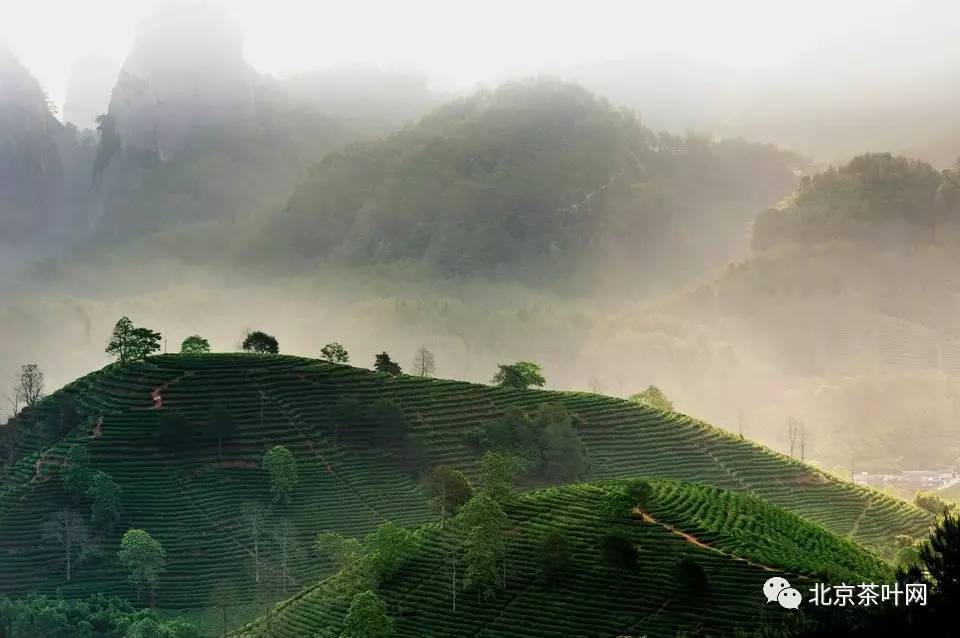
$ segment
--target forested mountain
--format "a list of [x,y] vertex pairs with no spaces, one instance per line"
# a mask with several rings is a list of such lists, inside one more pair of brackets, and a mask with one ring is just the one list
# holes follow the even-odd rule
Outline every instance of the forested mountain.
[[77,221],[77,211],[72,205],[72,196],[82,187],[84,174],[92,159],[93,149],[92,140],[82,140],[76,129],[62,124],[52,114],[45,94],[38,82],[20,63],[9,50],[0,43],[0,253],[26,254],[34,251],[45,252],[51,244],[62,242]]
[[[754,224],[751,256],[730,265],[715,281],[691,294],[681,295],[669,315],[694,322],[744,356],[757,356],[783,376],[778,383],[794,388],[775,399],[758,393],[748,402],[767,406],[754,414],[778,421],[790,416],[805,416],[817,441],[811,454],[829,455],[829,450],[847,450],[844,465],[870,468],[948,465],[960,458],[960,443],[956,440],[954,415],[960,400],[960,277],[956,265],[960,259],[960,176],[956,169],[939,171],[922,162],[885,154],[869,154],[801,181],[799,189],[779,206],[761,213]],[[901,442],[922,424],[924,434],[905,447]]]
[[937,171],[927,163],[883,153],[858,156],[845,165],[802,180],[799,189],[779,207],[770,209],[759,215],[754,225],[753,245],[758,251],[791,244],[810,245],[829,241],[852,241],[863,245],[874,241],[879,247],[914,246],[919,243],[956,242],[960,239],[960,166],[950,170]]
[[[454,101],[433,111],[415,126],[380,141],[353,145],[326,157],[291,197],[285,210],[269,222],[275,245],[293,248],[299,255],[356,264],[412,261],[426,265],[444,275],[520,275],[549,272],[553,278],[586,269],[644,268],[638,281],[674,281],[729,257],[745,238],[745,225],[754,210],[777,201],[795,185],[804,160],[769,146],[733,141],[715,143],[696,137],[681,138],[645,129],[633,113],[620,110],[575,85],[548,78],[510,83]],[[687,251],[687,260],[676,260],[677,251]]]

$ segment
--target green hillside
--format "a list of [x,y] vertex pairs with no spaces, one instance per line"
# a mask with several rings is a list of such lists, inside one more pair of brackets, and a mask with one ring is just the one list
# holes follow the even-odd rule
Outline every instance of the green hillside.
[[[452,101],[431,112],[417,124],[381,140],[352,145],[325,157],[291,196],[284,211],[263,220],[253,235],[260,250],[351,264],[415,262],[445,276],[477,275],[534,277],[553,282],[559,273],[574,273],[602,264],[643,264],[649,271],[639,285],[702,273],[706,265],[721,265],[743,239],[737,224],[749,222],[755,211],[777,202],[797,184],[795,170],[806,164],[800,157],[771,146],[731,140],[716,143],[695,137],[680,138],[646,129],[635,114],[615,106],[576,85],[548,78],[512,82]],[[688,231],[690,223],[702,228],[703,238]],[[614,269],[600,266],[608,278]]]
[[[507,589],[483,601],[467,593],[460,594],[453,612],[448,555],[454,535],[434,522],[419,529],[420,551],[378,589],[396,623],[397,636],[675,636],[684,630],[696,635],[734,635],[736,630],[776,626],[792,613],[766,603],[760,588],[771,575],[785,575],[794,587],[804,588],[827,572],[839,582],[880,582],[893,578],[890,568],[854,543],[825,532],[822,528],[749,496],[670,481],[627,481],[576,485],[527,493],[505,509],[509,517]],[[268,623],[263,617],[240,632],[241,636],[340,636],[349,601],[333,581],[324,581],[277,607]],[[620,577],[608,568],[601,553],[602,539],[612,533],[627,539],[638,549],[637,566]],[[548,531],[565,536],[572,560],[558,578],[547,577],[541,548]],[[611,510],[609,505],[618,495],[636,493],[638,485],[648,492],[623,510]],[[683,562],[699,565],[706,581],[684,575]]]
[[[144,362],[112,365],[74,382],[1,428],[4,469],[0,505],[0,592],[16,595],[60,588],[66,597],[100,591],[136,597],[114,557],[120,535],[131,526],[145,529],[162,542],[170,559],[155,598],[161,608],[203,608],[217,583],[234,583],[241,599],[253,597],[252,542],[240,520],[245,504],[270,501],[270,483],[259,463],[265,449],[282,443],[295,453],[301,479],[289,505],[275,505],[267,515],[267,529],[288,520],[302,549],[308,547],[319,530],[330,529],[351,537],[364,534],[386,519],[410,527],[433,519],[415,477],[396,456],[372,443],[377,432],[369,421],[352,422],[350,436],[339,442],[333,431],[348,422],[341,409],[346,398],[364,405],[385,397],[398,401],[424,449],[424,466],[446,463],[474,475],[478,452],[466,434],[511,406],[533,409],[545,401],[562,401],[576,418],[577,433],[589,452],[593,479],[645,477],[697,482],[750,494],[818,523],[831,532],[871,545],[901,534],[924,535],[932,517],[911,505],[844,482],[690,418],[659,412],[618,399],[591,394],[516,390],[452,381],[402,376],[396,378],[356,368],[289,356],[225,354],[155,356]],[[119,524],[101,533],[100,554],[75,567],[72,582],[65,583],[60,549],[43,537],[43,522],[71,501],[57,474],[68,445],[78,442],[89,450],[93,470],[106,470],[123,489]],[[194,444],[177,453],[159,446],[156,431],[163,414],[181,410],[197,432]],[[221,403],[240,427],[237,435],[225,442],[222,458],[217,458],[217,443],[205,424],[214,403]],[[297,588],[318,581],[330,566],[304,550],[290,557]],[[82,425],[72,430],[66,406],[76,404]]]

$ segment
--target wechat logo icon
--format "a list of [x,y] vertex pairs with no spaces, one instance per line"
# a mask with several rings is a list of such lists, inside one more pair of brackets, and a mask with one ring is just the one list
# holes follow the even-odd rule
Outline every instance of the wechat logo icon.
[[784,577],[772,577],[767,580],[763,587],[764,594],[768,603],[776,601],[785,609],[798,609],[802,600],[802,596],[799,591],[791,587],[789,582]]

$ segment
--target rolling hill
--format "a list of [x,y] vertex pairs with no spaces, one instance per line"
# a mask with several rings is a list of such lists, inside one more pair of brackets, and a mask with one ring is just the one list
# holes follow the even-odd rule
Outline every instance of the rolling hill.
[[[747,495],[671,481],[618,481],[549,488],[523,495],[508,508],[508,588],[489,599],[460,594],[453,612],[448,557],[455,535],[434,522],[419,529],[420,551],[378,589],[396,623],[396,636],[606,636],[639,635],[674,637],[685,631],[693,635],[736,635],[737,630],[753,631],[762,625],[771,628],[793,619],[777,604],[767,605],[759,590],[772,575],[783,575],[800,591],[827,572],[838,582],[883,582],[893,577],[890,567],[849,540],[840,539],[820,527]],[[339,636],[349,601],[332,581],[324,581],[275,608],[268,619],[262,618],[238,632],[237,636]],[[627,539],[638,549],[637,566],[620,577],[602,560],[602,539],[612,533]],[[557,577],[548,574],[541,549],[548,532],[558,531],[567,539],[571,562]],[[605,504],[613,495],[634,493],[639,485],[648,492],[626,513],[611,513]],[[684,575],[692,563],[703,570],[704,579]]]
[[[207,608],[213,587],[226,583],[238,587],[237,599],[252,599],[255,587],[250,566],[254,548],[240,518],[246,504],[270,501],[270,482],[258,463],[267,448],[282,443],[295,453],[301,479],[289,505],[276,505],[267,513],[267,528],[287,520],[301,547],[309,546],[317,532],[330,528],[347,536],[361,536],[386,519],[408,527],[433,519],[416,479],[396,457],[374,444],[376,429],[369,421],[353,422],[353,434],[345,441],[334,436],[335,429],[346,422],[338,408],[348,397],[364,405],[385,397],[400,404],[415,436],[423,445],[426,465],[450,464],[474,477],[479,454],[466,434],[511,406],[532,409],[547,401],[561,401],[576,418],[577,432],[590,455],[593,480],[640,477],[695,482],[747,494],[801,516],[835,534],[866,544],[880,544],[896,534],[924,535],[933,517],[913,506],[848,483],[686,416],[660,412],[618,399],[593,394],[517,390],[452,381],[403,376],[393,377],[361,369],[291,356],[222,354],[155,356],[144,362],[112,365],[73,382],[0,428],[3,480],[0,492],[0,592],[12,595],[60,589],[66,597],[82,596],[91,590],[135,597],[114,557],[120,535],[131,526],[146,529],[164,544],[170,560],[155,597],[160,609]],[[44,520],[72,502],[57,476],[67,448],[78,443],[89,451],[93,470],[106,470],[123,489],[119,525],[100,531],[99,552],[75,567],[72,580],[65,583],[60,549],[43,537]],[[179,410],[192,424],[196,438],[189,448],[175,452],[159,445],[156,433],[164,414]],[[204,431],[210,407],[221,403],[240,427],[218,458],[216,437]],[[329,573],[329,565],[303,550],[291,558],[297,587],[314,582]],[[673,520],[666,506],[663,520]]]

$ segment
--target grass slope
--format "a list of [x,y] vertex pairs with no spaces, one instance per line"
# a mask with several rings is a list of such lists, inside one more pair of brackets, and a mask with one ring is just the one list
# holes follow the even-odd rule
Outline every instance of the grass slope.
[[[422,550],[379,589],[397,623],[397,636],[507,636],[516,637],[645,635],[675,637],[685,630],[695,635],[734,635],[738,628],[747,630],[779,624],[792,613],[765,601],[760,590],[771,575],[785,575],[796,588],[805,589],[819,572],[828,571],[837,582],[888,582],[892,577],[891,568],[855,543],[826,532],[823,528],[747,495],[671,481],[648,481],[650,492],[629,516],[605,514],[605,501],[612,493],[629,490],[637,481],[622,481],[549,488],[523,495],[506,510],[509,516],[508,587],[494,598],[482,601],[465,591],[458,596],[456,612],[452,611],[451,581],[445,559],[452,537],[434,522],[418,530]],[[348,601],[325,581],[281,605],[270,615],[269,630],[263,617],[237,634],[246,637],[266,635],[283,638],[339,636]],[[568,539],[572,561],[568,572],[554,585],[543,578],[538,552],[548,529],[560,529]],[[639,551],[639,569],[623,574],[622,589],[617,576],[606,568],[600,554],[600,540],[611,532],[629,539]],[[702,594],[689,591],[678,567],[683,559],[702,566],[708,583]]]
[[[160,608],[206,608],[214,585],[230,581],[252,596],[252,543],[237,519],[245,503],[270,500],[268,479],[258,462],[266,448],[279,443],[288,446],[298,458],[301,480],[290,505],[273,507],[268,525],[288,518],[305,548],[319,530],[330,529],[352,536],[363,535],[384,519],[412,527],[432,519],[415,478],[402,473],[393,459],[367,444],[335,444],[329,437],[331,407],[338,398],[350,396],[368,402],[383,396],[398,399],[426,447],[430,464],[448,463],[472,473],[478,454],[464,440],[464,433],[513,405],[532,408],[544,401],[563,401],[580,420],[579,433],[592,458],[595,479],[642,477],[693,481],[753,495],[817,523],[833,533],[870,544],[900,533],[922,535],[933,517],[911,505],[834,478],[688,417],[661,413],[617,399],[592,394],[513,390],[452,381],[390,376],[293,356],[224,355],[166,355],[127,365],[111,365],[63,388],[96,420],[93,427],[58,440],[33,423],[56,414],[56,394],[5,427],[22,429],[25,437],[11,450],[18,460],[6,474],[0,490],[0,592],[16,595],[61,588],[66,597],[100,591],[135,597],[114,558],[120,534],[130,527],[143,527],[164,544],[170,561],[156,596]],[[101,539],[102,555],[75,567],[72,583],[64,582],[60,550],[42,537],[43,521],[70,501],[56,475],[67,446],[76,441],[88,447],[94,468],[108,471],[123,488],[122,521]],[[209,435],[186,453],[173,454],[157,447],[153,432],[163,411],[178,408],[200,425],[213,402],[224,403],[240,426],[240,434],[225,447],[222,460],[216,457],[216,441]],[[297,585],[317,582],[330,568],[305,550],[295,559]]]

